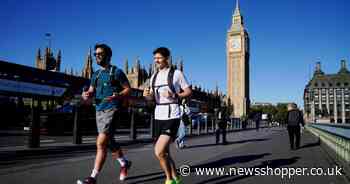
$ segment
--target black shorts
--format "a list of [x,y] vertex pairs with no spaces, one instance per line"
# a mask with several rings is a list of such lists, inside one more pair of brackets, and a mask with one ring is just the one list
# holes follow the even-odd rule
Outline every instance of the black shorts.
[[178,130],[180,123],[180,119],[171,119],[169,120],[155,120],[155,134],[157,139],[160,135],[166,135],[170,136],[174,141],[177,135]]

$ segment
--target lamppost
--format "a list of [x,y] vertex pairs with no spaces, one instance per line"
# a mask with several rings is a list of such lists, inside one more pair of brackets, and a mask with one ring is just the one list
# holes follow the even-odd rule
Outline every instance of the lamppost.
[[[216,128],[217,129],[218,114],[219,108],[214,108],[214,122],[212,128],[213,126],[213,131],[214,133]],[[214,127],[215,125],[215,129]]]
[[45,33],[45,37],[48,43],[48,48],[51,48],[51,33]]

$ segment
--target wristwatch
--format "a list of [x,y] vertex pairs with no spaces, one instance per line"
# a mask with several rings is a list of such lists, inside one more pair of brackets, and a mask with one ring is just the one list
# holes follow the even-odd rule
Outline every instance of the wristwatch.
[[118,93],[114,93],[114,91],[112,96],[122,96]]

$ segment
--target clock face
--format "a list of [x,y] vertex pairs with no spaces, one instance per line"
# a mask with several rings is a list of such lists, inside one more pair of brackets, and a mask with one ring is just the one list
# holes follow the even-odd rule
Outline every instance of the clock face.
[[233,37],[230,39],[229,46],[230,51],[240,51],[241,49],[241,40],[239,36],[234,36],[236,37]]

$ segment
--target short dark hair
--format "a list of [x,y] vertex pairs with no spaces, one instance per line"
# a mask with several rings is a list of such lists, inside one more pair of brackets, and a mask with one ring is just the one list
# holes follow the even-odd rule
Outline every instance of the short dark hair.
[[168,48],[164,47],[160,47],[158,48],[153,51],[153,55],[155,55],[157,53],[161,54],[163,57],[169,58],[170,54],[170,50]]
[[112,56],[112,50],[109,46],[105,44],[101,44],[97,43],[94,48],[96,50],[98,48],[102,48],[104,52],[105,52],[107,57],[111,58]]

